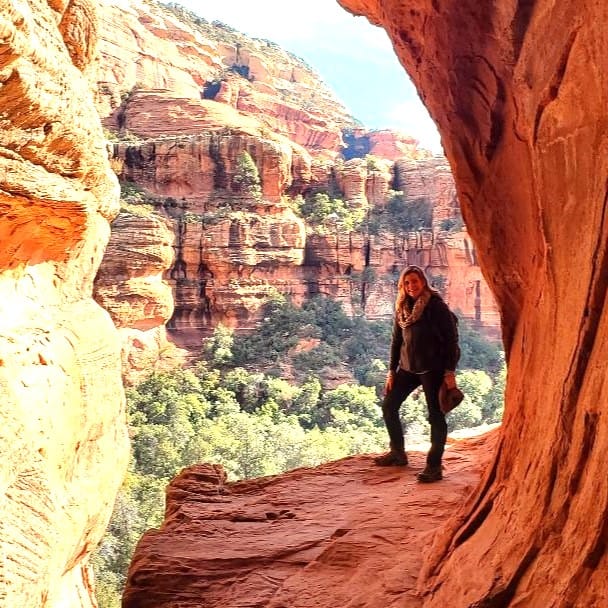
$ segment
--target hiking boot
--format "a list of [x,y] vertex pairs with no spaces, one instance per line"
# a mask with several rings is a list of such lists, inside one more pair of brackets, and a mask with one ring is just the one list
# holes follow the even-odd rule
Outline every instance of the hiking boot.
[[419,482],[425,483],[429,483],[441,480],[443,478],[442,473],[442,469],[441,465],[433,466],[427,465],[422,472],[418,473],[417,478]]
[[404,452],[393,451],[391,450],[385,454],[374,458],[374,461],[377,466],[408,466],[408,461],[407,454]]

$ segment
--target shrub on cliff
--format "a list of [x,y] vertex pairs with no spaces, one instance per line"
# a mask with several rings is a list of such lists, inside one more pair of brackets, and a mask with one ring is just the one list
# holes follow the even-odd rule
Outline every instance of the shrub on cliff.
[[407,200],[402,191],[389,191],[387,204],[384,208],[374,207],[370,212],[365,226],[372,235],[383,231],[398,235],[402,235],[406,233],[423,229],[430,229],[432,225],[432,205],[429,199],[423,197],[412,200]]
[[262,194],[260,177],[257,167],[251,156],[247,151],[243,151],[237,158],[234,174],[232,178],[232,185],[235,192],[244,194],[256,200],[261,199]]
[[443,219],[440,223],[440,229],[450,232],[458,232],[464,228],[464,222],[462,217],[459,213],[457,216],[450,218]]
[[341,198],[331,198],[326,192],[318,192],[305,198],[299,197],[297,211],[314,230],[324,232],[332,229],[349,232],[356,230],[362,223],[365,217],[366,209],[362,207],[350,208]]

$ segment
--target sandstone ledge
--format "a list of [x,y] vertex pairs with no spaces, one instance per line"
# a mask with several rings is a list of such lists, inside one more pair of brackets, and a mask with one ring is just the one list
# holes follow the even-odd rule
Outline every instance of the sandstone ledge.
[[184,469],[169,487],[166,519],[161,529],[149,531],[140,541],[131,565],[123,608],[263,607],[320,608],[353,605],[371,607],[422,606],[415,591],[425,546],[430,544],[434,531],[459,510],[459,506],[478,481],[494,447],[496,431],[476,438],[451,442],[445,455],[445,481],[427,486],[416,483],[415,474],[424,465],[424,453],[410,452],[412,465],[405,469],[373,467],[371,455],[357,455],[310,469],[300,469],[277,476],[227,484],[221,466],[203,464]]

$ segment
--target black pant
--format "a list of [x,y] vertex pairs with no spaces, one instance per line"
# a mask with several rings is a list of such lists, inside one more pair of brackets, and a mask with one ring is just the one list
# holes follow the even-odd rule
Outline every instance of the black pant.
[[432,371],[422,374],[416,374],[400,370],[395,375],[392,388],[385,397],[382,405],[383,417],[390,439],[391,449],[398,451],[404,451],[404,443],[403,430],[399,414],[399,410],[403,402],[418,386],[422,385],[427,405],[428,418],[431,428],[431,448],[427,456],[427,464],[431,466],[439,466],[441,462],[447,437],[447,424],[444,415],[439,406],[439,392],[444,376],[444,370]]

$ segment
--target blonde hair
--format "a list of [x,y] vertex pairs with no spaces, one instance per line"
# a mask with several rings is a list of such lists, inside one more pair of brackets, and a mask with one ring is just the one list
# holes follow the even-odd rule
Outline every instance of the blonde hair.
[[397,288],[398,286],[398,291],[395,306],[395,310],[398,311],[402,310],[406,301],[407,296],[404,284],[405,277],[410,274],[416,274],[422,282],[425,289],[430,289],[427,278],[423,270],[419,267],[415,265],[410,265],[403,270],[399,278]]

